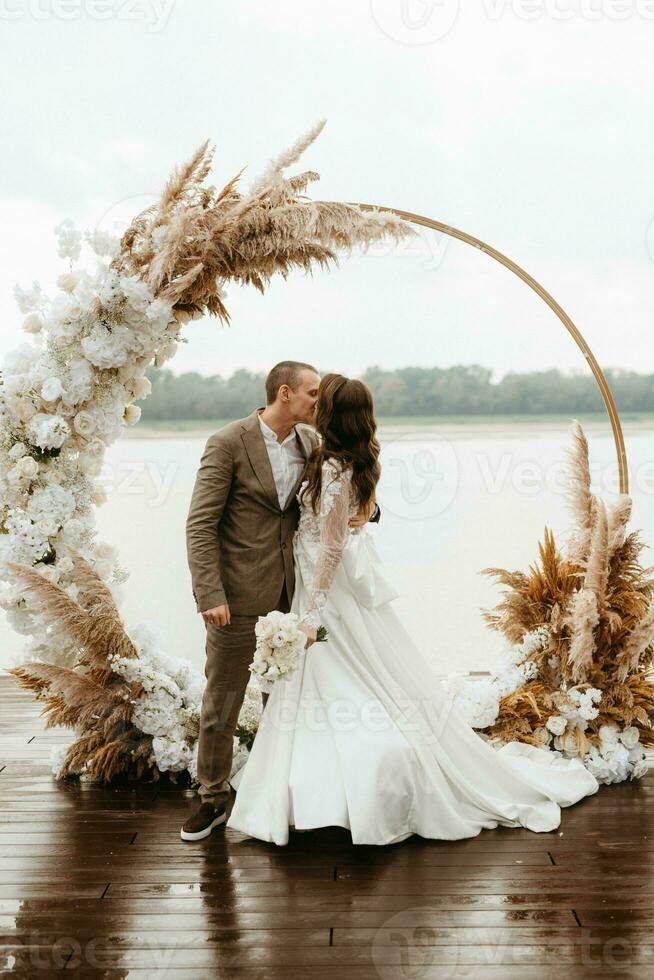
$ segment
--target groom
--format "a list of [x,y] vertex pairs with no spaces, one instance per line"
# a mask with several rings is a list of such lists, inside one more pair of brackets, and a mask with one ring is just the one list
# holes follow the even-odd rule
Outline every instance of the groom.
[[[308,458],[321,439],[313,426],[320,379],[314,367],[303,362],[283,361],[272,368],[265,381],[267,405],[213,433],[207,441],[196,478],[186,524],[187,553],[197,611],[202,614],[206,627],[206,684],[201,709],[198,756],[199,806],[183,825],[180,838],[188,841],[201,840],[226,819],[234,733],[250,674],[248,669],[255,649],[255,625],[258,617],[276,609],[289,612],[294,590],[293,537],[299,518],[298,493]],[[354,527],[379,518],[378,507],[350,519]]]

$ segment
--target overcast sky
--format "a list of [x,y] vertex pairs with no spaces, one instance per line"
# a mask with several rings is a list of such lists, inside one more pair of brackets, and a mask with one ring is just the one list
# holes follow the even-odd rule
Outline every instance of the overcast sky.
[[[321,199],[368,202],[419,212],[467,231],[503,251],[544,285],[570,314],[602,365],[652,372],[654,289],[654,2],[650,0],[544,0],[424,3],[413,0],[250,1],[241,4],[201,0],[0,0],[0,74],[3,108],[0,198],[0,355],[24,340],[12,287],[38,279],[48,291],[63,265],[56,255],[53,226],[69,216],[81,227],[122,229],[131,215],[153,201],[174,165],[187,159],[207,136],[217,145],[212,181],[221,186],[245,165],[244,187],[273,157],[324,116],[328,125],[297,167],[322,174],[309,192]],[[413,246],[342,258],[339,269],[277,281],[264,298],[252,289],[229,288],[230,329],[210,319],[188,325],[184,344],[169,368],[227,374],[240,367],[263,370],[285,357],[309,360],[321,369],[357,373],[367,366],[481,364],[494,369],[496,380],[509,370],[587,369],[577,346],[539,298],[501,266],[467,245],[424,235]]]

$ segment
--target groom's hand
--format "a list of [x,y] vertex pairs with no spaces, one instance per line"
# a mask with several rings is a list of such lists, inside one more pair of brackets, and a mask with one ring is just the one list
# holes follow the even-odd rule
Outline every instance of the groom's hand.
[[202,612],[202,616],[206,623],[211,623],[215,625],[222,626],[229,625],[231,621],[230,616],[229,604],[223,604],[213,608]]
[[377,505],[372,499],[365,508],[360,508],[357,514],[349,519],[349,527],[361,527],[368,523]]

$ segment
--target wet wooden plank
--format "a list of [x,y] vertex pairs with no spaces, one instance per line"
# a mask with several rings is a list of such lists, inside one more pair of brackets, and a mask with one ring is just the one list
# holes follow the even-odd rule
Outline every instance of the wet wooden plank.
[[561,828],[545,834],[501,827],[464,841],[429,841],[414,837],[390,848],[354,847],[347,831],[337,827],[291,836],[288,847],[277,848],[224,829],[194,846],[179,841],[179,827],[194,804],[193,793],[167,783],[108,788],[93,782],[54,781],[48,764],[50,746],[70,740],[70,733],[44,729],[39,706],[9,678],[0,678],[0,966],[16,976],[64,975],[143,978],[154,976],[246,980],[400,980],[449,976],[497,980],[625,976],[651,976],[654,946],[654,779],[600,789],[599,794],[563,811]]

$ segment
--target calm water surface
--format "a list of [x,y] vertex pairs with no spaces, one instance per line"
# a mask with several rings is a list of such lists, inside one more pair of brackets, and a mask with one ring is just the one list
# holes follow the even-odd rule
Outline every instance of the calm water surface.
[[[382,431],[383,475],[378,494],[382,510],[381,523],[370,530],[400,592],[395,607],[415,639],[442,671],[490,668],[503,645],[503,637],[487,628],[480,611],[497,603],[502,592],[481,569],[491,566],[525,570],[538,558],[538,544],[547,525],[562,542],[570,528],[569,517],[563,490],[563,474],[570,437],[567,425],[547,427],[493,424],[464,431],[443,425]],[[185,550],[185,521],[195,476],[207,435],[169,438],[140,438],[135,434],[110,448],[102,475],[110,498],[96,513],[100,539],[118,546],[122,564],[130,571],[122,611],[126,623],[144,621],[160,630],[161,642],[168,653],[190,659],[198,669],[203,669],[205,627],[193,601]],[[626,430],[625,435],[634,510],[631,529],[641,528],[647,546],[654,545],[654,441],[648,432]],[[585,429],[590,445],[593,489],[610,501],[617,487],[614,443],[608,426]],[[8,627],[3,615],[0,625],[0,666],[8,666],[24,641]],[[654,564],[651,546],[641,557],[645,566]]]

